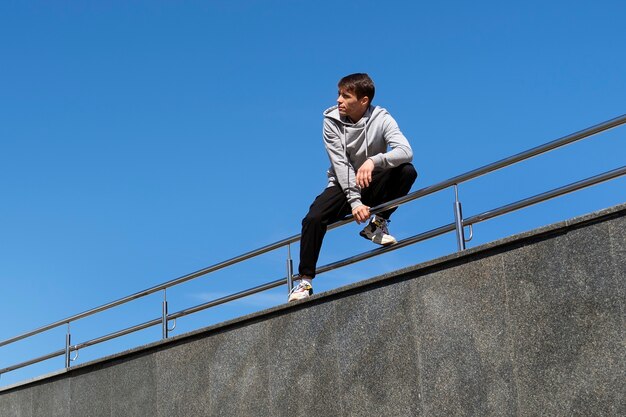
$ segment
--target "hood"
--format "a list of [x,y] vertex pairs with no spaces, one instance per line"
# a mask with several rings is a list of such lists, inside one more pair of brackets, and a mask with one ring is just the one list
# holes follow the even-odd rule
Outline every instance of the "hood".
[[340,115],[337,104],[327,109],[323,113],[324,117],[331,119],[345,126],[357,127],[369,124],[380,115],[385,111],[381,107],[377,106],[370,105],[363,116],[358,122],[354,123],[348,118]]

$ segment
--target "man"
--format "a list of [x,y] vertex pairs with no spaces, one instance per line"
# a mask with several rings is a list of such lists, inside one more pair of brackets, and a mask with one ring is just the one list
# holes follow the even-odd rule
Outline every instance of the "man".
[[[315,276],[317,262],[327,226],[351,213],[358,224],[370,221],[370,207],[404,196],[408,193],[417,176],[415,169],[411,163],[413,154],[410,145],[393,118],[385,109],[371,104],[375,91],[374,83],[367,74],[357,73],[346,76],[339,81],[337,104],[324,112],[323,135],[325,145],[331,164],[328,173],[328,184],[326,189],[315,199],[302,223],[299,272],[289,296],[289,301],[299,300],[313,295],[312,280]],[[391,245],[397,241],[388,231],[388,221],[395,208],[376,215],[360,233],[362,237],[381,245]]]

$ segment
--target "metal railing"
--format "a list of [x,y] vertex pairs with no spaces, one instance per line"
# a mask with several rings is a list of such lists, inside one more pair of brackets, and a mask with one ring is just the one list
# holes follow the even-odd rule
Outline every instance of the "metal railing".
[[[154,326],[162,326],[162,339],[167,339],[175,327],[177,319],[219,305],[287,284],[288,291],[292,288],[293,269],[290,246],[301,238],[298,234],[205,268],[122,298],[101,306],[47,325],[0,342],[2,347],[61,326],[66,326],[65,344],[64,348],[36,358],[0,369],[0,375],[40,362],[64,355],[66,369],[70,368],[71,362],[77,359],[78,352],[82,349]],[[364,260],[451,232],[455,231],[458,251],[464,250],[466,242],[472,239],[473,225],[550,199],[626,175],[626,166],[621,167],[518,201],[466,218],[463,217],[458,190],[460,184],[539,155],[619,126],[626,123],[626,114],[616,118],[473,170],[411,193],[406,196],[371,209],[372,215],[386,210],[452,187],[455,191],[454,212],[454,222],[401,240],[394,245],[382,247],[317,268],[317,275]],[[287,273],[285,277],[233,294],[173,313],[168,313],[167,289],[283,247],[287,247]],[[163,292],[162,312],[161,317],[87,341],[72,345],[71,336],[71,323],[158,292]],[[352,221],[352,215],[329,225],[329,230],[342,226]],[[470,227],[470,238],[465,238],[465,227]]]

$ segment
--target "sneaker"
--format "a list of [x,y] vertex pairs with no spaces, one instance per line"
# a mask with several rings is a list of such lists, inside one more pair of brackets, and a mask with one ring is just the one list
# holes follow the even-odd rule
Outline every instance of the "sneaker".
[[302,281],[292,289],[289,295],[288,302],[304,299],[310,297],[313,293],[313,289],[311,284],[305,281]]
[[360,233],[361,236],[373,242],[384,246],[396,243],[397,241],[394,237],[389,234],[388,225],[389,221],[380,217],[376,216]]

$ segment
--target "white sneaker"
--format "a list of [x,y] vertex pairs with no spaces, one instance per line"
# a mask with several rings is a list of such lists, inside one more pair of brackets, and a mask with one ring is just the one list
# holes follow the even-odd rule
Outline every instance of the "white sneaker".
[[310,297],[313,293],[313,289],[311,284],[305,281],[301,281],[298,285],[294,286],[289,295],[288,302],[304,299]]
[[389,234],[388,225],[388,220],[382,218],[376,215],[370,222],[360,233],[361,236],[373,242],[384,246],[397,243],[397,240],[393,236]]

